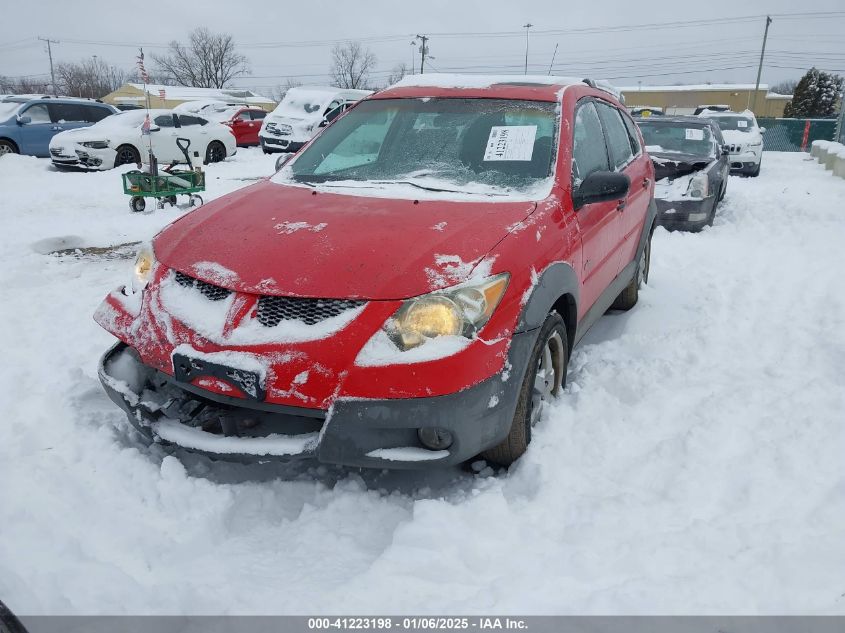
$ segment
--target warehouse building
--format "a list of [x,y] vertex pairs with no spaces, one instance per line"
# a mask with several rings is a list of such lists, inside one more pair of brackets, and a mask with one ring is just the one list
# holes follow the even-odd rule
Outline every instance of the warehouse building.
[[171,108],[188,101],[220,101],[234,105],[247,105],[260,107],[270,112],[277,106],[273,100],[248,90],[234,89],[200,88],[151,84],[146,85],[146,93],[144,84],[134,83],[127,83],[101,99],[105,102],[114,105],[132,105],[145,106],[149,96],[149,107],[154,108]]
[[757,91],[756,108],[754,104],[755,84],[701,84],[694,85],[649,86],[643,85],[622,87],[618,89],[624,94],[627,107],[645,106],[660,107],[669,115],[677,114],[681,115],[692,114],[696,107],[703,105],[728,105],[732,111],[754,110],[757,117],[782,117],[785,106],[793,97],[769,92],[769,86],[761,83]]

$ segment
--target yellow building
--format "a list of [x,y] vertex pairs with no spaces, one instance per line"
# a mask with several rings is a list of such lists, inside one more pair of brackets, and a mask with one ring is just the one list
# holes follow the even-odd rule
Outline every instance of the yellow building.
[[199,88],[150,84],[146,85],[146,94],[144,90],[144,84],[128,83],[102,98],[104,102],[114,105],[133,105],[146,106],[147,94],[149,98],[149,108],[172,108],[182,103],[190,101],[219,101],[234,105],[240,104],[260,107],[271,112],[277,104],[272,100],[248,90],[234,89]]
[[695,85],[649,86],[622,87],[618,89],[624,94],[627,107],[642,106],[661,107],[667,115],[681,115],[692,114],[696,107],[703,105],[728,105],[732,111],[754,110],[756,117],[782,117],[785,106],[793,97],[786,95],[781,95],[769,92],[768,85],[762,83],[757,91],[756,108],[754,104],[755,84],[701,84]]

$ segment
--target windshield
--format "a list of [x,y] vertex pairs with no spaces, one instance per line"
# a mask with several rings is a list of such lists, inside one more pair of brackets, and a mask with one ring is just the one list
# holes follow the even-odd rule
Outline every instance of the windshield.
[[718,117],[720,116],[708,116],[708,118],[717,122],[722,130],[738,130],[744,132],[750,132],[755,126],[754,120],[748,117],[728,116]]
[[13,116],[17,113],[22,104],[17,101],[7,101],[3,100],[5,101],[0,101],[0,121],[4,121]]
[[652,153],[681,153],[704,157],[711,157],[715,155],[715,149],[716,145],[709,127],[680,122],[662,122],[640,121],[639,126],[648,151]]
[[547,102],[493,99],[426,98],[422,99],[384,99],[365,101],[329,127],[285,169],[276,178],[309,183],[343,182],[344,186],[402,183],[433,190],[507,195],[512,192],[529,193],[541,184],[545,185],[550,177],[557,125],[556,104]]
[[312,91],[296,89],[290,89],[283,100],[275,110],[274,114],[296,118],[308,118],[319,117],[323,114],[324,106],[327,106],[334,96],[332,92],[316,90]]

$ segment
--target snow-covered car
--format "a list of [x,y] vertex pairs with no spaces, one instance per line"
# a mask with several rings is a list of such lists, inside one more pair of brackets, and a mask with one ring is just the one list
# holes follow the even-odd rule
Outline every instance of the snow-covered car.
[[270,115],[265,118],[259,132],[260,143],[265,153],[297,151],[323,128],[345,111],[351,105],[373,92],[365,90],[341,89],[334,87],[309,86],[289,89],[281,102]]
[[725,195],[729,173],[728,156],[723,148],[724,142],[718,126],[714,121],[697,117],[662,117],[639,118],[637,121],[655,170],[655,192],[654,197],[658,212],[658,223],[670,230],[676,229],[695,231],[713,223],[718,203]]
[[754,177],[758,176],[760,172],[763,150],[763,135],[765,128],[759,127],[752,111],[746,110],[741,113],[705,110],[697,116],[715,121],[720,127],[730,157],[730,171]]
[[149,110],[151,124],[149,135],[144,135],[142,129],[147,113],[146,109],[122,112],[106,118],[91,127],[63,132],[54,136],[50,143],[50,154],[53,164],[58,167],[72,167],[101,170],[108,169],[126,164],[139,164],[146,162],[150,144],[158,161],[163,164],[185,162],[184,155],[177,145],[178,137],[190,140],[190,151],[192,155],[196,152],[208,163],[221,161],[235,153],[237,149],[234,134],[229,127],[192,114],[181,114],[165,109]]
[[558,77],[412,76],[357,104],[298,152],[275,176],[207,204],[164,229],[138,256],[131,286],[115,289],[98,308],[94,319],[119,340],[100,362],[100,378],[107,393],[146,437],[223,459],[280,460],[312,458],[324,463],[380,468],[422,468],[461,463],[480,454],[490,461],[508,466],[526,450],[534,425],[564,385],[569,351],[608,308],[633,309],[648,274],[656,209],[653,202],[654,170],[634,121],[614,95],[592,81]]

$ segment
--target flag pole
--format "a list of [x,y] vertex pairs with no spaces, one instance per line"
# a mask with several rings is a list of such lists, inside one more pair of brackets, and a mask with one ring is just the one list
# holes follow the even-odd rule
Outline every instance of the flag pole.
[[149,77],[144,65],[144,58],[143,47],[139,48],[140,53],[138,60],[139,71],[143,84],[146,111],[144,124],[142,126],[142,135],[147,135],[149,164],[151,176],[157,176],[157,164],[152,150],[151,133],[152,122],[150,119],[150,98],[148,90],[148,85]]

